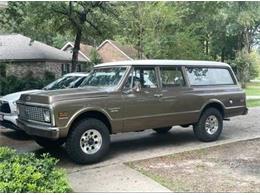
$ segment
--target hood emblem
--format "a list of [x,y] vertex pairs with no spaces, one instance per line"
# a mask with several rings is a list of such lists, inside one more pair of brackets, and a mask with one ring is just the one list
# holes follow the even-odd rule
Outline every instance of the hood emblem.
[[27,96],[26,99],[26,101],[30,101],[31,100],[31,96]]

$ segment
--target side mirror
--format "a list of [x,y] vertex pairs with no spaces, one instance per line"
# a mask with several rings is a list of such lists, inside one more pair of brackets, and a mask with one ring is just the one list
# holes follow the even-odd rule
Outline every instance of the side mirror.
[[134,82],[133,91],[139,93],[141,90],[141,85],[140,81],[136,81]]

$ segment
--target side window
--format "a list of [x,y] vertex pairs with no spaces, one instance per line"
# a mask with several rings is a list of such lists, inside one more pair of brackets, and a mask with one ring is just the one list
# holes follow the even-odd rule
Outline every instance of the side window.
[[141,83],[142,88],[157,88],[158,86],[158,85],[155,68],[149,67],[137,67],[133,69],[129,75],[129,76],[125,85],[125,88],[133,88],[135,82],[137,81]]
[[160,69],[162,85],[163,88],[172,87],[177,87],[184,86],[185,84],[185,83],[181,68],[179,67],[161,67]]
[[188,77],[190,81],[191,85],[230,85],[234,84],[234,81],[231,75],[229,70],[225,68],[217,68],[199,67],[200,68],[194,67],[187,67],[186,69],[187,71]]

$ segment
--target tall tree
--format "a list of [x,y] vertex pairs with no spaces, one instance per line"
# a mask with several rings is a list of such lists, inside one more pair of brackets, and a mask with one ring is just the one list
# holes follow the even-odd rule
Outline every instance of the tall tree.
[[52,45],[58,40],[59,41],[64,37],[72,39],[74,38],[74,46],[72,58],[72,66],[71,70],[72,72],[76,71],[76,67],[78,59],[78,52],[80,49],[80,43],[83,41],[95,43],[97,38],[98,42],[103,39],[111,36],[113,30],[106,30],[111,28],[110,21],[113,16],[113,7],[107,2],[74,2],[70,1],[68,2],[10,2],[8,7],[4,12],[0,14],[0,22],[2,25],[2,31],[22,33],[34,39],[36,39]]
[[[109,5],[108,3],[104,2],[94,1],[96,2],[76,2],[68,1],[70,2],[65,2],[53,3],[51,7],[51,10],[56,14],[60,15],[61,18],[66,21],[67,27],[71,28],[74,31],[75,35],[73,52],[72,59],[72,67],[71,71],[74,72],[76,71],[76,67],[78,60],[78,53],[80,49],[80,45],[82,38],[82,34],[85,27],[85,29],[90,28],[92,28],[97,31],[95,32],[101,35],[102,33],[100,28],[101,27],[97,25],[97,22],[101,18],[96,17],[101,15],[96,13],[99,12],[108,13]],[[86,29],[85,32],[87,32]]]

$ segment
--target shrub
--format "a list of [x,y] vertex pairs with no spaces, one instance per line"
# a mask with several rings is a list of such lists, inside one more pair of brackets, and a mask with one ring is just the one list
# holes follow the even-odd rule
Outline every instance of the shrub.
[[237,52],[235,60],[231,61],[231,63],[230,63],[234,70],[236,74],[238,79],[241,83],[243,88],[245,88],[246,81],[247,82],[251,80],[249,79],[254,79],[258,74],[257,64],[258,62],[256,61],[257,57],[251,53],[249,53],[245,50],[243,50],[238,52]]
[[48,154],[44,154],[37,158],[34,153],[28,153],[18,154],[15,150],[5,147],[0,147],[0,193],[9,192],[14,192],[18,193],[27,192],[58,192],[60,193],[65,192],[69,192],[72,190],[69,186],[63,170],[55,168],[58,160],[54,158],[49,156]]
[[31,75],[33,75],[32,73],[28,73],[24,78],[18,78],[12,75],[5,77],[0,77],[0,95],[4,95],[20,91],[28,90],[33,89],[41,89],[45,86],[51,82],[55,79],[55,75],[54,77],[53,73],[47,71],[44,73],[44,77],[43,79],[35,78]]

